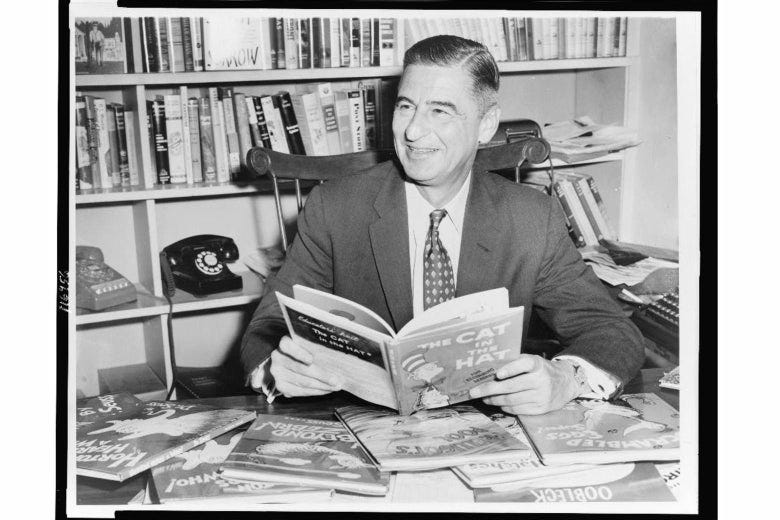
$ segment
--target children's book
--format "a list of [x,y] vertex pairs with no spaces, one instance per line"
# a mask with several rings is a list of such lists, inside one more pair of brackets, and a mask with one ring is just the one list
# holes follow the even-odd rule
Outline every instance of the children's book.
[[664,502],[675,501],[675,497],[669,489],[654,464],[648,462],[607,464],[585,471],[541,479],[529,483],[493,486],[492,488],[475,488],[474,497],[476,502],[507,502],[558,503],[607,502]]
[[668,372],[665,372],[658,382],[660,387],[678,390],[680,389],[680,381],[679,366],[677,366]]
[[239,502],[248,503],[276,503],[298,501],[326,500],[331,498],[332,490],[308,488],[296,485],[287,485],[256,481],[239,481],[227,478],[219,473],[219,468],[243,435],[243,426],[180,454],[152,468],[152,477],[157,499],[161,503],[203,501],[210,504]]
[[612,401],[580,399],[568,403],[558,410],[539,415],[520,415],[519,419],[544,465],[563,465],[579,463],[599,464],[617,462],[679,460],[679,413],[655,394],[649,393],[626,394]]
[[[126,406],[118,399],[114,399],[113,403],[123,409],[115,415],[99,416],[94,420],[89,420],[96,414],[85,414],[83,409],[77,410],[78,422],[90,424],[81,424],[77,430],[76,461],[76,474],[98,478],[121,481],[254,419],[255,412],[242,410],[222,409],[204,405],[161,401],[149,401],[140,406],[131,402]],[[106,400],[102,407],[110,406]]]
[[278,415],[266,415],[260,414],[238,442],[222,465],[222,475],[226,478],[244,480],[255,480],[324,488],[370,495],[382,495],[387,494],[389,475],[382,475],[347,429],[339,421],[320,420]]
[[343,389],[369,402],[394,409],[405,415],[417,410],[442,407],[469,400],[470,389],[494,378],[498,368],[519,357],[523,323],[523,307],[509,308],[507,289],[499,288],[459,297],[428,309],[396,333],[383,319],[366,307],[335,295],[296,285],[293,289],[295,299],[276,293],[292,338],[312,354],[315,364],[340,378]]
[[336,415],[354,435],[383,471],[421,471],[444,468],[475,462],[522,459],[527,454],[527,447],[502,428],[472,406],[461,405],[435,410],[422,410],[408,416],[399,415],[391,410],[373,406],[361,406],[354,405],[337,408]]

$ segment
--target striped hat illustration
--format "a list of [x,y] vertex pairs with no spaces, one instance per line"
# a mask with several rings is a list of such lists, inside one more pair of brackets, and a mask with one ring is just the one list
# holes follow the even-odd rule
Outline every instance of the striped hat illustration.
[[418,368],[423,365],[427,362],[422,353],[413,353],[405,358],[402,362],[402,369],[408,372],[412,373]]

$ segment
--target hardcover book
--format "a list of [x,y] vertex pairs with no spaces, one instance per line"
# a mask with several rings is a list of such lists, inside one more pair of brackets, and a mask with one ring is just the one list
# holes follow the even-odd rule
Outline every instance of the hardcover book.
[[219,87],[220,100],[222,104],[222,110],[224,114],[224,118],[226,138],[228,154],[228,166],[231,180],[240,172],[241,164],[241,152],[233,102],[233,93],[231,88]]
[[184,34],[181,17],[167,17],[169,40],[169,52],[171,64],[171,72],[185,72],[185,57]]
[[185,501],[204,501],[211,504],[250,503],[279,503],[297,501],[307,501],[329,499],[332,494],[331,490],[307,488],[296,485],[287,485],[256,481],[239,481],[227,478],[219,472],[219,468],[243,435],[242,427],[208,441],[152,468],[152,479],[158,501],[162,504]]
[[272,149],[284,153],[290,153],[285,131],[278,105],[279,104],[278,97],[267,95],[265,96],[260,96],[260,100]]
[[288,17],[283,18],[284,32],[284,44],[285,66],[286,69],[299,69],[298,49],[299,29],[298,19]]
[[264,20],[260,18],[215,16],[204,18],[203,26],[203,45],[206,70],[256,70],[269,68],[264,62],[265,50],[263,46],[263,28]]
[[[305,155],[307,154],[301,134],[298,118],[294,109],[290,94],[289,92],[283,91],[275,95],[275,104],[278,104],[279,111],[282,120],[289,149],[291,154]],[[306,114],[301,114],[302,118]]]
[[160,64],[160,57],[159,42],[157,34],[157,24],[154,17],[145,17],[140,20],[140,25],[142,37],[142,46],[143,72],[159,72]]
[[171,184],[171,179],[168,160],[168,147],[166,123],[165,108],[164,101],[160,100],[147,101],[147,115],[150,119],[152,130],[151,135],[153,136],[155,161],[157,176],[157,180],[159,184]]
[[337,376],[343,382],[343,389],[367,401],[408,414],[416,410],[441,407],[469,400],[469,389],[494,378],[497,369],[520,355],[524,308],[508,308],[508,294],[505,288],[496,289],[459,297],[436,306],[412,320],[397,333],[380,317],[367,308],[346,299],[299,285],[294,285],[294,299],[276,292],[292,338],[311,351],[316,365]]
[[648,462],[608,464],[573,474],[566,474],[539,480],[535,482],[475,489],[474,496],[476,502],[527,502],[540,503],[563,502],[575,503],[590,502],[667,502],[676,500],[655,465]]
[[579,463],[601,464],[605,463],[653,460],[679,460],[679,413],[653,393],[624,394],[618,399],[610,401],[579,399],[566,404],[561,409],[541,415],[521,415],[519,419],[542,462],[547,465],[561,465]]
[[114,187],[119,187],[121,184],[119,146],[116,123],[116,106],[111,103],[107,103],[105,107],[106,124],[107,130],[108,143],[110,158],[109,162],[111,167],[110,174],[111,182]]
[[74,25],[74,44],[75,70],[76,74],[100,74],[127,73],[126,42],[124,27],[121,17],[91,18],[76,17]]
[[76,162],[76,185],[77,189],[90,189],[94,187],[94,183],[92,171],[92,153],[90,149],[88,125],[86,102],[83,96],[77,96],[75,103],[75,133],[74,138],[76,146],[75,156]]
[[198,103],[199,128],[200,132],[201,152],[203,179],[206,182],[214,182],[217,178],[217,167],[215,151],[215,140],[212,127],[212,120],[211,103],[209,98],[199,98]]
[[350,106],[348,97],[346,91],[334,91],[335,101],[335,108],[339,134],[340,140],[340,147],[341,153],[350,153],[354,151],[352,139],[352,133],[350,121]]
[[111,105],[114,118],[114,125],[116,129],[117,147],[117,155],[119,170],[120,186],[125,187],[132,185],[129,165],[128,138],[125,109],[124,105],[115,103]]
[[408,416],[402,416],[390,410],[372,406],[351,405],[336,409],[336,415],[352,433],[376,462],[381,471],[422,471],[449,467],[473,462],[521,459],[527,451],[520,442],[500,426],[471,406],[461,405],[435,410],[423,410]]
[[349,109],[350,124],[352,139],[352,147],[354,152],[367,150],[366,141],[365,114],[364,109],[363,95],[361,90],[349,90],[347,94]]
[[262,105],[260,96],[252,96],[252,100],[254,105],[256,118],[257,118],[257,125],[260,141],[256,145],[264,147],[268,149],[272,149],[272,145],[264,111]]
[[247,109],[246,96],[242,93],[234,93],[233,98],[234,117],[237,131],[239,150],[239,159],[241,167],[246,167],[246,160],[247,154],[252,145],[252,140],[249,124],[249,114]]
[[322,108],[322,114],[327,144],[326,148],[330,154],[341,154],[341,138],[338,125],[338,121],[335,103],[336,99],[330,83],[319,83],[317,86],[317,93],[319,97],[319,103]]
[[168,147],[168,158],[171,183],[187,183],[186,173],[184,146],[184,136],[182,123],[181,102],[180,95],[163,95],[165,111],[165,117]]
[[329,151],[326,133],[326,128],[321,106],[317,93],[307,93],[305,94],[295,94],[291,96],[292,106],[296,114],[303,146],[306,155],[328,155]]
[[346,428],[340,422],[276,415],[259,415],[222,465],[223,477],[245,480],[258,480],[328,488],[357,493],[375,495],[385,495],[390,475],[381,475]]
[[220,409],[205,405],[158,401],[151,401],[135,407],[126,415],[101,418],[77,429],[76,464],[78,475],[121,481],[254,419],[256,413],[243,410]]
[[179,87],[179,97],[181,117],[183,151],[186,182],[190,184],[194,183],[192,142],[191,137],[190,119],[189,110],[188,87],[184,85]]
[[188,123],[190,138],[191,168],[193,178],[193,182],[203,182],[203,172],[201,156],[201,142],[200,127],[199,104],[199,100],[193,97],[186,101],[187,105]]

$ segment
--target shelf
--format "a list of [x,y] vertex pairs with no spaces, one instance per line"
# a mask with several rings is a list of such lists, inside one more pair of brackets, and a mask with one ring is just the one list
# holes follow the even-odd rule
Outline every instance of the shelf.
[[81,325],[116,321],[141,318],[163,314],[167,312],[168,308],[167,303],[163,298],[152,295],[146,288],[139,284],[135,284],[137,292],[137,299],[134,301],[118,305],[102,311],[91,311],[86,309],[76,308],[76,326]]
[[128,202],[144,200],[151,200],[185,198],[193,198],[230,195],[243,195],[255,193],[269,193],[273,190],[270,179],[261,179],[251,183],[238,183],[232,182],[200,184],[193,185],[187,184],[178,184],[156,185],[150,188],[140,186],[123,188],[79,190],[75,198],[77,205],[110,203],[115,202]]
[[[252,83],[260,83],[372,78],[401,76],[402,66],[391,67],[343,67],[298,69],[240,70],[169,73],[99,74],[89,75],[76,75],[76,87],[132,86],[139,85],[178,85]],[[618,57],[616,58],[598,58],[566,59],[498,62],[500,73],[592,69],[630,66],[633,62],[633,57]]]
[[259,300],[264,288],[264,283],[258,275],[250,271],[234,273],[241,276],[243,280],[243,288],[238,290],[229,291],[201,296],[197,296],[181,290],[178,290],[172,299],[174,303],[174,314],[182,312],[188,312],[245,305]]
[[[612,152],[602,156],[587,159],[570,163],[568,163],[556,158],[552,159],[552,163],[555,168],[562,168],[573,167],[581,165],[610,162],[624,161],[625,155],[623,151],[618,151],[616,152]],[[547,167],[544,165],[534,165],[533,169]]]

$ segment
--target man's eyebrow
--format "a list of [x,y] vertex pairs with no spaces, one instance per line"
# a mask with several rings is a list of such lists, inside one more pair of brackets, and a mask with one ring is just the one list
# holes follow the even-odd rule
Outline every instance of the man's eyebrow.
[[[454,103],[447,101],[429,100],[431,101],[426,101],[426,105],[430,105],[448,108],[455,112],[459,114],[460,112],[458,108]],[[415,103],[410,99],[404,96],[397,96],[395,103],[397,104],[404,101],[410,104],[415,105]]]

